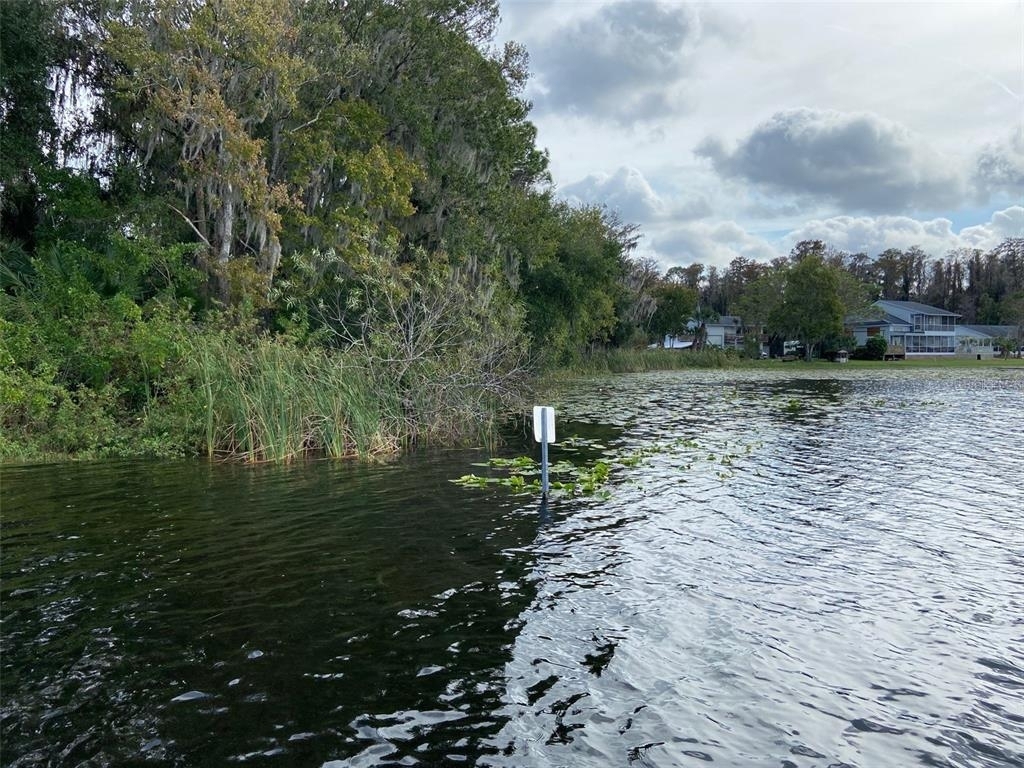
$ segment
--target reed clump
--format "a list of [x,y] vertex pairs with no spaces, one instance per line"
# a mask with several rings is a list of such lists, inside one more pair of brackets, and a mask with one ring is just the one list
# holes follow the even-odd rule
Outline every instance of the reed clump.
[[448,445],[489,440],[496,431],[496,419],[521,403],[521,390],[527,378],[500,374],[468,354],[406,360],[400,366],[395,358],[383,357],[358,344],[344,349],[299,345],[279,337],[264,337],[242,343],[228,332],[197,335],[189,351],[186,378],[193,383],[190,404],[193,422],[201,426],[197,452],[215,458],[278,462],[315,452],[331,457],[368,457],[392,454],[416,444],[437,443]]
[[198,337],[191,357],[203,432],[202,452],[211,457],[225,457],[250,461],[286,461],[314,451],[332,457],[368,456],[393,453],[409,440],[412,426],[402,412],[400,395],[395,386],[375,379],[358,353],[318,348],[302,348],[281,339],[263,338],[244,346],[225,334]]

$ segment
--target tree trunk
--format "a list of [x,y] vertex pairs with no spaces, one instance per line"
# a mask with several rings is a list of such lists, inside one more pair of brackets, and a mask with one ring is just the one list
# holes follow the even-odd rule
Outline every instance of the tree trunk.
[[217,225],[218,239],[216,246],[216,262],[215,267],[218,298],[226,304],[230,298],[230,284],[228,278],[228,265],[231,255],[235,217],[233,194],[230,184],[228,185]]

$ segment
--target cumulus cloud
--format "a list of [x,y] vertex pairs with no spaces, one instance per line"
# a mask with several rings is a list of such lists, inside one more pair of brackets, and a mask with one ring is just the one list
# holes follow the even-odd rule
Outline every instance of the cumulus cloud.
[[966,245],[985,250],[991,249],[1004,240],[1010,238],[1024,238],[1024,206],[1017,205],[994,213],[986,224],[964,228],[959,235]]
[[742,212],[748,216],[760,219],[794,218],[806,213],[805,208],[796,202],[781,202],[771,203],[760,200],[756,200],[743,207]]
[[849,252],[862,252],[874,257],[888,248],[905,249],[915,245],[933,256],[942,256],[953,248],[968,247],[990,250],[1008,237],[1021,237],[1024,233],[1024,207],[1014,206],[993,214],[988,223],[964,228],[958,233],[954,231],[951,221],[945,218],[919,220],[903,216],[856,217],[850,216],[839,216],[821,220],[813,220],[787,234],[782,240],[783,247],[787,250],[800,240],[819,239],[833,246]]
[[726,221],[715,224],[697,223],[672,228],[652,237],[651,247],[664,265],[681,265],[699,262],[709,266],[725,267],[737,256],[759,261],[767,261],[780,255],[779,251],[762,238],[748,232],[735,222]]
[[532,95],[537,112],[563,112],[628,124],[638,121],[678,113],[685,105],[681,86],[692,71],[697,50],[709,39],[728,39],[737,26],[718,10],[685,5],[620,0],[601,7],[596,13],[554,29],[531,47],[533,64],[540,90]]
[[560,195],[571,202],[604,205],[618,213],[624,221],[639,222],[646,222],[657,219],[664,215],[666,204],[650,185],[644,176],[637,169],[621,167],[613,174],[591,174],[581,180],[563,187],[560,191]]
[[854,253],[861,252],[874,256],[889,248],[907,248],[918,245],[927,253],[942,254],[960,244],[949,219],[941,218],[923,221],[903,216],[883,216],[873,217],[837,216],[821,220],[813,220],[787,234],[782,241],[789,247],[803,240],[821,240],[839,249]]
[[707,138],[695,148],[696,155],[708,158],[721,176],[746,180],[767,189],[825,201],[865,212],[901,212],[936,209],[961,202],[964,194],[963,178],[948,160],[928,148],[925,141],[904,126],[871,113],[801,108],[781,111],[757,127],[731,150],[719,139]]
[[623,221],[634,223],[647,223],[667,220],[682,221],[704,217],[711,213],[711,207],[705,196],[697,197],[683,202],[671,201],[658,194],[639,170],[623,166],[611,174],[591,174],[581,180],[563,187],[560,191],[561,196],[571,202],[603,205],[618,213]]
[[714,224],[699,222],[672,227],[662,227],[654,232],[648,243],[650,251],[664,267],[694,263],[724,267],[737,256],[764,262],[788,254],[796,243],[805,240],[821,240],[834,247],[853,253],[866,253],[873,258],[888,248],[907,249],[915,245],[931,256],[940,257],[957,248],[976,248],[987,252],[1009,238],[1024,238],[1024,206],[1012,206],[994,213],[987,222],[955,231],[950,220],[940,217],[924,221],[904,216],[840,216],[811,221],[773,241],[752,233],[733,220]]
[[1001,193],[1016,199],[1024,199],[1024,127],[1018,127],[1006,140],[985,146],[979,153],[976,162],[973,180],[982,198],[986,200]]

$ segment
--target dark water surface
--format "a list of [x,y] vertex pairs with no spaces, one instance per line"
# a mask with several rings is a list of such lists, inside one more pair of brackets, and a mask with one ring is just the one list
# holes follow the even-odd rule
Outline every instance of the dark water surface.
[[[557,766],[1024,766],[1024,370],[848,372],[838,368],[834,378],[787,372],[698,372],[612,377],[575,386],[556,398],[559,438],[573,434],[601,441],[587,458],[643,458],[614,467],[609,498],[557,498],[541,516],[535,497],[452,486],[482,454],[436,451],[376,467],[317,461],[282,467],[117,462],[0,469],[2,644],[0,763],[5,766],[358,766],[403,765]],[[552,458],[582,458],[555,447]]]

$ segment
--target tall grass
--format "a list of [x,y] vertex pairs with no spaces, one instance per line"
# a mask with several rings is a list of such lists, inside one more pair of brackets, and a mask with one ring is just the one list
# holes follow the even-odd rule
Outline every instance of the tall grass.
[[358,346],[344,351],[319,348],[301,348],[283,340],[265,338],[243,344],[224,332],[201,334],[191,342],[189,379],[192,383],[194,416],[202,425],[202,452],[211,457],[235,458],[248,461],[286,461],[310,452],[319,452],[332,457],[369,456],[394,453],[414,443],[484,442],[496,432],[495,422],[511,401],[495,394],[496,388],[477,376],[436,362],[408,368],[402,377]]
[[191,358],[204,427],[205,453],[209,456],[226,456],[253,461],[286,461],[307,452],[318,451],[333,457],[360,456],[392,452],[401,445],[405,429],[396,392],[371,379],[357,355],[318,349],[302,349],[283,341],[264,339],[243,346],[226,334],[210,334],[197,337]]
[[312,434],[311,447],[322,450],[332,457],[356,455],[364,456],[395,452],[402,444],[408,425],[402,414],[401,399],[394,383],[383,384],[372,377],[366,364],[356,353],[343,354],[320,350],[314,354],[304,356],[304,379],[309,391]]

